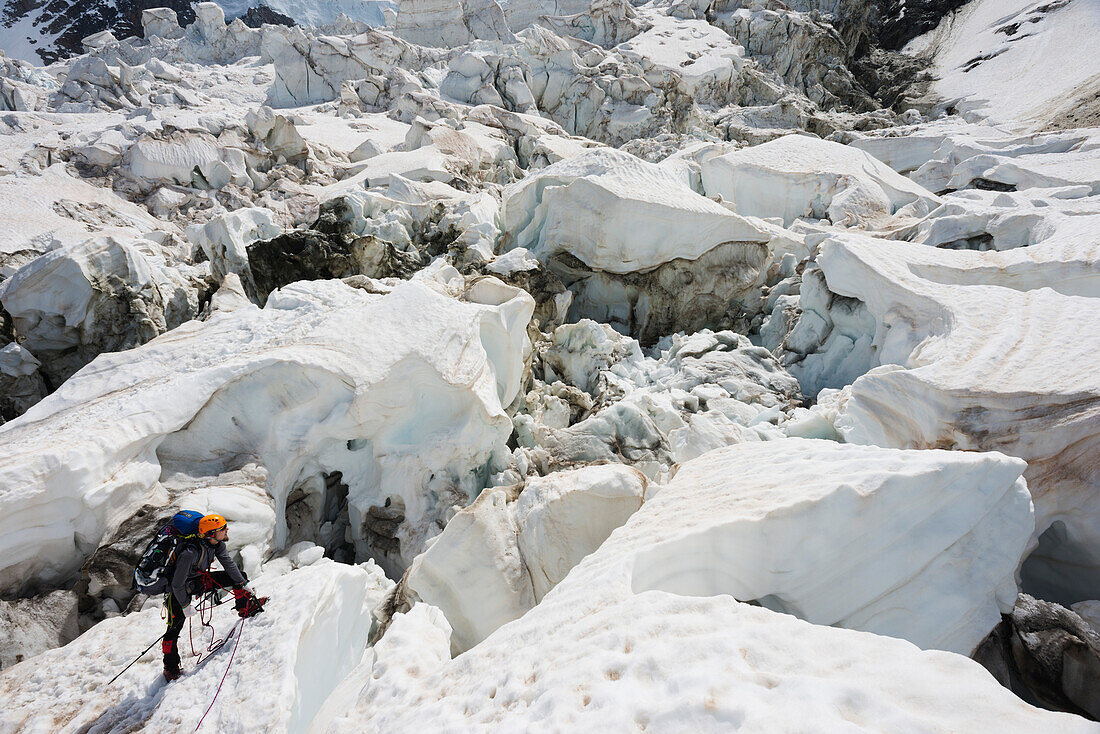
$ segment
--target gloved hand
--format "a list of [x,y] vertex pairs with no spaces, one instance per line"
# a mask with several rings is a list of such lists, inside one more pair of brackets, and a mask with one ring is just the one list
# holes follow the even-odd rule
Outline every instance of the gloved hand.
[[196,609],[190,604],[186,605],[188,606],[183,607],[183,614],[186,619],[192,616],[196,613]]
[[242,604],[238,601],[237,613],[243,617],[248,618],[264,611],[264,604],[267,600],[266,596],[257,596],[251,593],[244,599]]
[[236,597],[235,607],[240,617],[245,618],[253,616],[263,611],[263,604],[267,601],[267,597],[257,597],[250,589],[242,588],[233,590]]

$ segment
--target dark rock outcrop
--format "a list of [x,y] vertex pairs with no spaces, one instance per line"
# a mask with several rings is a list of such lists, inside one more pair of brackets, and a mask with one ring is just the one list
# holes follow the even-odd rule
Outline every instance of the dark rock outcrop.
[[66,644],[76,638],[80,632],[78,625],[77,596],[74,592],[57,590],[33,597],[16,600],[11,602],[0,600],[0,671],[48,650]]
[[1100,720],[1100,635],[1076,613],[1057,604],[1036,599],[1026,594],[1020,594],[1011,613],[1002,616],[1002,621],[978,647],[973,656],[1005,686],[1029,703],[1052,709],[1070,712]]
[[13,321],[11,317],[4,308],[0,304],[0,347],[5,346],[15,340],[14,325]]
[[[921,106],[918,101],[927,90],[930,78],[926,71],[929,65],[928,59],[901,54],[901,49],[914,38],[935,29],[944,18],[965,4],[969,0],[786,0],[785,5],[791,9],[810,13],[812,17],[831,25],[843,43],[846,65],[860,86],[883,106],[898,111]],[[752,5],[746,0],[733,0],[743,6]]]
[[964,5],[969,0],[876,0],[881,20],[881,27],[876,34],[878,45],[889,50],[900,50],[912,39],[936,28],[945,16]]
[[[10,27],[28,17],[32,17],[37,38],[28,39],[43,63],[47,64],[83,53],[82,40],[88,36],[109,29],[117,39],[143,35],[141,19],[143,10],[166,7],[176,11],[180,27],[192,24],[196,17],[192,5],[193,0],[0,0],[0,26]],[[257,28],[264,24],[294,26],[295,20],[264,5],[260,5],[239,16],[246,25]],[[53,42],[46,44],[41,40],[51,38]]]
[[276,11],[265,5],[261,5],[257,7],[251,7],[243,14],[238,17],[248,26],[252,28],[259,28],[264,25],[275,25],[292,26],[296,25],[295,21],[290,17]]
[[357,238],[348,231],[345,214],[346,205],[341,199],[323,205],[318,219],[310,229],[291,231],[272,239],[254,243],[247,248],[249,264],[256,292],[247,294],[260,304],[266,303],[269,294],[278,288],[300,280],[333,279],[361,274],[352,250]]
[[29,16],[35,17],[34,27],[41,38],[54,38],[53,43],[36,48],[36,52],[46,64],[82,53],[82,39],[103,30],[110,30],[116,38],[122,39],[131,36],[142,36],[142,10],[166,6],[176,11],[181,27],[191,23],[196,19],[190,0],[49,0],[7,0],[0,14],[0,25],[9,27]]
[[341,198],[322,205],[319,217],[309,229],[291,231],[270,240],[253,243],[247,250],[254,288],[247,296],[257,303],[264,304],[269,294],[278,288],[300,280],[339,279],[361,276],[378,279],[391,277],[406,279],[425,266],[435,257],[445,255],[462,271],[469,273],[472,268],[462,263],[463,249],[455,246],[458,231],[441,223],[445,210],[438,206],[426,220],[411,223],[409,231],[412,246],[405,249],[372,235],[358,236],[348,226],[351,216],[347,203]]
[[916,57],[878,47],[872,47],[863,55],[852,60],[849,64],[855,78],[882,106],[901,112],[914,107],[920,107],[920,98],[928,92],[932,79],[929,72],[930,60],[922,57]]
[[95,616],[94,608],[100,600],[113,599],[120,609],[125,609],[135,594],[131,589],[134,569],[148,545],[156,534],[178,510],[170,506],[162,507],[146,505],[127,520],[109,537],[105,539],[96,551],[90,556],[81,569],[81,580],[75,588],[82,598],[82,611],[90,612]]

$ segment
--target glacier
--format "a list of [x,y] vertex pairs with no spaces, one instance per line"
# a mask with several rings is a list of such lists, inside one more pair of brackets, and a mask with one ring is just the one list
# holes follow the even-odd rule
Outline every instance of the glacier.
[[[0,730],[7,731],[727,731],[1100,731],[1100,390],[1092,363],[1100,344],[1100,130],[1093,98],[1100,65],[1084,50],[1096,25],[1087,0],[715,0],[485,0],[195,1],[24,4],[0,3],[0,629]],[[226,602],[190,618],[180,679],[161,676],[162,599],[131,589],[132,570],[152,536],[181,508],[227,517],[229,551],[267,607],[241,622]]]

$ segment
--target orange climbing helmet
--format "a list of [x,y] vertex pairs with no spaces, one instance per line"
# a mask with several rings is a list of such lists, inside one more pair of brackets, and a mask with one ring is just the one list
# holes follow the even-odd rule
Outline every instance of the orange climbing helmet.
[[219,529],[227,526],[227,521],[221,514],[207,514],[200,519],[198,526],[199,535],[206,536]]

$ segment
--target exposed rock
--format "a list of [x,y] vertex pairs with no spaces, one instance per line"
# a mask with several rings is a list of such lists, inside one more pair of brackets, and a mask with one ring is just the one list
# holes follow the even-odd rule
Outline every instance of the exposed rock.
[[191,0],[115,0],[109,3],[98,0],[69,0],[44,4],[19,0],[8,0],[3,7],[0,22],[9,27],[24,18],[32,17],[39,36],[53,39],[51,45],[43,45],[35,50],[43,62],[48,64],[81,52],[83,38],[109,29],[118,39],[142,35],[143,14],[152,8],[166,8],[175,12],[184,26],[191,23],[196,19]]
[[924,58],[878,48],[873,48],[849,64],[856,78],[879,103],[900,113],[914,107],[929,106],[922,99],[928,92],[932,76],[928,73],[929,61]]
[[881,28],[877,33],[877,39],[880,45],[889,50],[900,50],[912,39],[937,27],[944,17],[966,4],[967,0],[875,0],[882,20]]
[[[39,370],[41,363],[27,350],[15,342],[10,342],[0,348],[0,422],[11,420],[20,415],[48,394],[49,390]],[[0,343],[4,339],[0,335]]]
[[120,609],[126,609],[135,593],[132,589],[134,570],[147,546],[156,534],[179,509],[169,506],[145,505],[138,510],[109,536],[104,538],[97,549],[82,566],[80,583],[77,588],[83,596],[99,601],[112,598]]
[[1054,603],[1036,599],[1026,594],[1020,594],[1012,611],[1003,615],[1002,621],[974,653],[974,658],[984,666],[1005,686],[1025,700],[1048,708],[1080,714],[1100,721],[1100,634],[1074,612]]
[[0,600],[0,671],[48,650],[65,645],[79,635],[77,594],[69,591],[53,591],[42,595],[11,601]]
[[426,245],[424,255],[415,247],[410,251],[399,250],[393,243],[372,235],[357,236],[348,221],[350,211],[347,201],[338,199],[323,206],[318,220],[308,229],[296,229],[270,239],[257,241],[247,246],[248,276],[244,282],[254,300],[263,305],[272,290],[296,281],[348,277],[361,274],[372,278],[397,277],[407,278],[428,263],[427,254],[437,255],[442,253]]
[[273,25],[292,26],[296,25],[294,19],[273,9],[266,5],[252,6],[243,14],[238,17],[248,26],[252,28],[259,28],[266,24]]
[[[352,250],[354,240],[349,234],[337,232],[327,227],[325,223],[318,223],[319,229],[295,230],[269,240],[257,242],[247,247],[252,282],[256,289],[255,297],[262,305],[273,290],[296,281],[337,278],[360,274],[355,255]],[[327,218],[323,214],[321,222]]]
[[32,261],[0,285],[0,299],[11,316],[22,345],[34,354],[51,386],[57,386],[99,354],[134,348],[194,317],[198,311],[199,274],[180,263],[153,241],[102,237],[54,250]]

